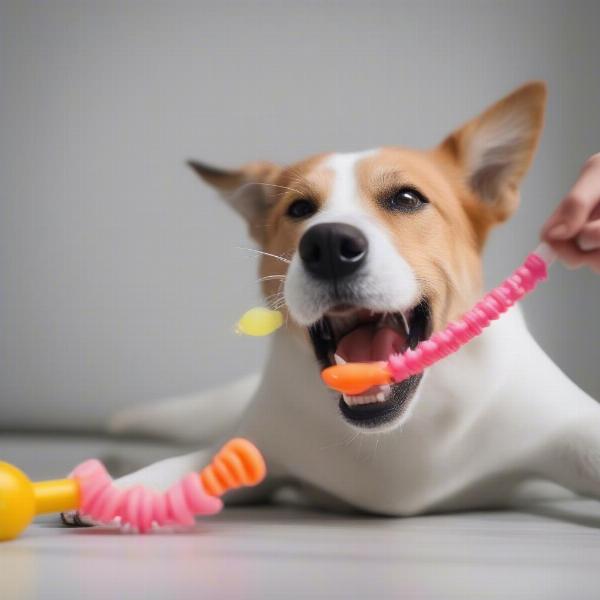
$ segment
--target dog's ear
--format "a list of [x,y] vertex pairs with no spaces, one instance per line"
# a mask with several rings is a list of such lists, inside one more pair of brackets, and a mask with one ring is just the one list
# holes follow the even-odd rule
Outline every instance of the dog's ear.
[[488,222],[498,222],[507,219],[517,207],[519,202],[518,187],[532,160],[542,130],[546,96],[546,85],[542,82],[532,82],[522,86],[455,131],[442,142],[440,149],[458,163],[469,189],[475,197]]
[[190,160],[186,163],[206,182],[217,189],[228,204],[247,221],[250,233],[257,241],[261,241],[262,222],[274,198],[272,183],[280,172],[281,167],[266,161],[260,161],[249,163],[235,170],[217,168],[195,160]]

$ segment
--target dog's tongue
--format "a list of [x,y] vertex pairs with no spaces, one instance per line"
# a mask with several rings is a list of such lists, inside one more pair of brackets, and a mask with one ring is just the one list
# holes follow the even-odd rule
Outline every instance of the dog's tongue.
[[371,324],[367,324],[358,327],[346,335],[339,342],[335,353],[348,362],[386,361],[391,353],[401,352],[405,349],[407,340],[404,334],[389,327],[376,328]]

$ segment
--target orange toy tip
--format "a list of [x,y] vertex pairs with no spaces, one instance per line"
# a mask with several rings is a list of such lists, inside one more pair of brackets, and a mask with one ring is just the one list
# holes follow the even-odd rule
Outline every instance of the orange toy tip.
[[248,440],[241,438],[235,438],[230,441],[217,453],[210,465],[204,468],[200,474],[201,480],[206,491],[213,496],[220,496],[232,489],[244,486],[254,486],[261,482],[266,474],[266,467],[264,459],[258,449]]
[[326,385],[330,388],[348,395],[359,394],[374,386],[392,383],[393,379],[387,366],[387,362],[371,362],[367,363],[347,363],[326,368],[322,371],[321,376]]

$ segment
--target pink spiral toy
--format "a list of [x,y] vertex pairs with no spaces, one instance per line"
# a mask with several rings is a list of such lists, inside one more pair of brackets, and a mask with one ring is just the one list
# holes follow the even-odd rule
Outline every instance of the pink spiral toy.
[[218,498],[211,496],[204,491],[197,474],[191,473],[172,486],[165,492],[160,492],[141,486],[136,486],[123,490],[116,487],[103,465],[98,460],[92,459],[83,463],[76,468],[72,475],[80,483],[81,503],[79,513],[99,523],[108,524],[118,521],[120,525],[143,533],[152,529],[153,525],[160,527],[169,526],[193,526],[195,515],[210,515],[218,513],[222,508],[222,501]]
[[403,353],[389,355],[387,362],[363,363],[348,363],[327,368],[322,373],[323,380],[331,388],[346,394],[361,394],[373,386],[387,384],[404,380],[410,376],[416,374],[457,350],[479,334],[525,295],[533,290],[540,281],[546,279],[548,267],[555,258],[554,252],[547,244],[541,244],[535,251],[528,255],[525,261],[515,272],[489,293],[457,321],[451,322],[445,329],[434,334],[430,339],[422,341],[413,349],[408,349]]
[[79,484],[79,513],[101,524],[117,523],[122,527],[145,533],[154,527],[175,526],[194,526],[195,515],[214,515],[223,508],[223,501],[218,497],[229,490],[243,486],[255,485],[263,479],[266,473],[264,461],[258,450],[247,440],[238,438],[230,441],[200,473],[190,473],[163,492],[139,485],[126,489],[118,488],[100,461],[93,459],[86,461],[75,468],[70,477]]

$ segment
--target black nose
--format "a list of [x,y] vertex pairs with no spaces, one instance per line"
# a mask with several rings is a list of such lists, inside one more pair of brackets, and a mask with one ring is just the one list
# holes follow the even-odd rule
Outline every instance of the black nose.
[[315,277],[321,279],[338,279],[352,274],[358,270],[365,260],[368,249],[368,242],[364,234],[354,226],[342,223],[322,223],[309,228],[300,240],[299,253],[306,269]]

